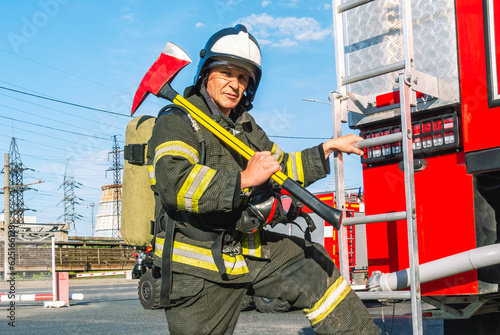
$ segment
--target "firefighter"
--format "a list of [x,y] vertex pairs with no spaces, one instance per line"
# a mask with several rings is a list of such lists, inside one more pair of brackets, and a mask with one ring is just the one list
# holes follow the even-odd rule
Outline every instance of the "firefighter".
[[[214,34],[200,53],[201,57],[193,85],[185,90],[184,95],[188,100],[255,151],[257,152],[248,162],[203,127],[198,134],[182,115],[172,110],[159,116],[148,144],[148,161],[151,183],[157,202],[157,232],[155,236],[155,267],[161,268],[161,302],[165,308],[170,334],[232,334],[238,319],[241,304],[246,295],[284,299],[294,307],[303,309],[316,334],[380,334],[380,329],[376,326],[359,298],[352,290],[322,246],[297,237],[282,235],[263,228],[264,220],[248,208],[256,208],[254,195],[271,190],[273,186],[269,179],[272,174],[279,170],[306,186],[329,174],[328,155],[337,150],[349,153],[362,154],[353,144],[362,139],[354,135],[333,139],[312,148],[293,153],[285,153],[268,138],[249,113],[261,78],[261,53],[258,43],[242,24],[222,30]],[[277,202],[275,197],[269,206]]]

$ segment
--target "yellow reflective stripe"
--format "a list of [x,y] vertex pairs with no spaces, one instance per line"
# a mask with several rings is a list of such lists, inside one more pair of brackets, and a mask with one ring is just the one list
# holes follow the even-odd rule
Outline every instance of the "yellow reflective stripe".
[[332,312],[335,308],[346,296],[351,290],[350,286],[344,278],[340,276],[330,287],[321,299],[310,309],[304,309],[304,311],[311,324],[314,325],[322,321],[328,314]]
[[208,186],[211,181],[215,175],[216,171],[207,167],[202,167],[207,169],[204,176],[196,190],[193,197],[193,210],[194,212],[198,212],[199,210],[198,206],[199,202],[199,200],[204,193]]
[[196,164],[192,169],[183,184],[177,196],[177,204],[179,210],[186,210],[194,212],[198,212],[199,200],[207,188],[210,182],[216,174],[216,171],[205,166]]
[[155,185],[156,183],[156,181],[154,171],[154,167],[152,165],[148,165],[148,172],[150,183],[151,185]]
[[257,232],[249,234],[243,234],[242,243],[242,254],[261,258],[261,252],[260,231],[257,231]]
[[297,176],[297,180],[303,183],[304,183],[304,174],[302,160],[302,152],[296,152],[296,166]]
[[273,145],[271,152],[271,155],[276,158],[276,160],[280,163],[281,163],[283,159],[284,153],[274,142]]
[[294,153],[289,153],[289,156],[287,162],[287,176],[292,179],[296,179],[294,177],[293,171],[294,172],[293,168],[292,157],[291,155]]
[[287,162],[287,175],[294,180],[304,183],[304,174],[302,161],[301,152],[292,152],[294,153],[289,153],[289,156]]
[[242,237],[241,243],[242,245],[242,253],[245,255],[250,255],[251,251],[250,250],[249,243],[249,239],[248,234],[244,233]]
[[154,166],[156,166],[157,161],[162,157],[166,155],[179,156],[187,159],[190,163],[195,164],[199,162],[199,153],[193,148],[185,143],[181,141],[168,141],[156,147],[155,152],[154,162]]
[[[174,242],[173,249],[172,261],[205,269],[216,272],[220,272],[214,262],[211,250],[179,242]],[[237,275],[244,274],[249,272],[248,267],[244,258],[241,254],[234,257],[222,254],[226,269],[226,273],[232,275]],[[155,255],[162,258],[164,239],[157,237],[155,241]]]
[[[176,262],[201,268],[217,272],[219,271],[213,259],[212,252],[211,250],[194,246],[179,242],[174,242],[172,260]],[[247,265],[242,255],[238,255],[233,257],[224,254],[222,255],[225,265],[227,274],[234,275],[244,274],[249,272]]]
[[162,238],[156,237],[155,240],[155,244],[154,248],[155,248],[154,254],[159,257],[162,257],[164,243],[164,239]]
[[186,199],[186,196],[193,182],[197,176],[202,167],[201,165],[195,165],[192,169],[182,186],[177,196],[177,202],[179,211],[180,210],[186,210],[186,208],[192,209],[190,208],[192,208],[190,199]]
[[187,159],[190,163],[195,164],[199,162],[199,153],[195,149],[181,141],[169,141],[162,144],[156,147],[155,152],[155,156],[153,161],[153,165],[148,166],[148,172],[151,186],[156,184],[155,171],[156,165],[158,160],[164,156],[168,155],[175,156],[179,156]]

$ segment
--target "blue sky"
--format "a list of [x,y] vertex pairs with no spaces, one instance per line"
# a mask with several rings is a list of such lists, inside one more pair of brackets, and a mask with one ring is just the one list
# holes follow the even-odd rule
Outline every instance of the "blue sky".
[[[120,147],[124,145],[125,128],[130,119],[130,105],[140,81],[169,40],[183,48],[193,60],[176,78],[172,86],[181,92],[192,83],[198,61],[198,54],[211,34],[225,27],[243,22],[260,43],[263,60],[263,77],[257,93],[252,114],[272,139],[285,151],[296,151],[319,144],[332,135],[330,105],[300,100],[305,98],[327,101],[329,92],[336,89],[331,1],[280,0],[264,1],[234,0],[197,1],[112,1],[42,0],[37,1],[1,1],[0,6],[0,152],[7,153],[14,135],[24,165],[31,169],[24,174],[24,183],[43,182],[24,194],[25,205],[37,212],[27,211],[25,215],[36,215],[39,223],[55,222],[64,212],[62,185],[68,158],[75,181],[82,184],[75,194],[82,199],[75,211],[84,217],[77,222],[78,235],[91,235],[91,210],[87,204],[95,202],[94,216],[97,211],[103,185],[112,184],[111,160],[112,136],[117,135]],[[345,161],[347,187],[358,187],[362,185],[361,165],[358,157],[346,156]],[[154,115],[167,102],[151,95],[136,113]],[[332,175],[308,188],[313,192],[327,190],[332,181]],[[111,112],[107,113],[38,98],[33,94]],[[305,137],[310,139],[284,138],[280,136]]]

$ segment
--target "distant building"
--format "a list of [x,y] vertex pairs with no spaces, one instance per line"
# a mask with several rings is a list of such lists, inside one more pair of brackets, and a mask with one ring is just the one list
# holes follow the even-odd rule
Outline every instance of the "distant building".
[[121,237],[119,230],[120,226],[121,203],[122,185],[120,184],[115,184],[111,185],[102,186],[102,195],[99,204],[99,209],[96,218],[96,226],[94,232],[94,237]]

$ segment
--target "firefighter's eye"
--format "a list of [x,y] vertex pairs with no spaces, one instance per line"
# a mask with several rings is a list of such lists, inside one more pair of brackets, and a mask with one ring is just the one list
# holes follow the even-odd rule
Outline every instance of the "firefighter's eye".
[[241,74],[239,77],[239,81],[242,83],[246,83],[244,84],[248,83],[249,79],[249,76],[245,74]]

